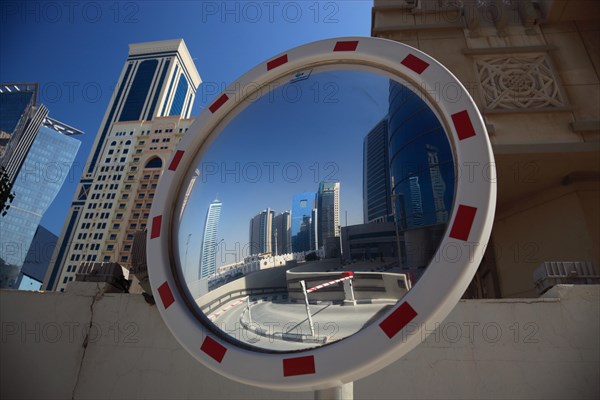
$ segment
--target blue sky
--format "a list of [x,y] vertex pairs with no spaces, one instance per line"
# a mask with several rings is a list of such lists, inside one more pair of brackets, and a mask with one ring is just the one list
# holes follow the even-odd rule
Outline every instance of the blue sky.
[[38,100],[49,108],[50,116],[85,132],[81,138],[82,146],[71,171],[65,171],[67,181],[41,223],[57,235],[60,231],[77,184],[128,51],[128,43],[184,38],[204,83],[199,89],[191,115],[195,116],[216,96],[212,88],[229,84],[253,66],[287,49],[316,40],[340,36],[369,36],[372,1],[351,1],[249,2],[225,1],[210,1],[195,3],[190,1],[56,2],[4,1],[0,3],[0,82],[38,82],[41,86]]
[[[223,240],[217,251],[217,266],[237,261],[248,255],[249,220],[262,210],[270,208],[278,213],[292,209],[292,197],[298,193],[318,190],[319,181],[340,181],[340,225],[346,225],[346,211],[349,225],[363,223],[363,142],[365,135],[388,113],[389,80],[385,77],[362,71],[328,71],[312,73],[308,79],[280,86],[271,93],[253,102],[232,120],[209,147],[198,167],[200,174],[186,208],[180,234],[180,254],[186,254],[185,246],[189,234],[193,235],[190,243],[201,243],[202,228],[210,202],[217,197],[223,202],[217,241]],[[189,247],[187,260],[191,268],[199,259],[198,248]]]

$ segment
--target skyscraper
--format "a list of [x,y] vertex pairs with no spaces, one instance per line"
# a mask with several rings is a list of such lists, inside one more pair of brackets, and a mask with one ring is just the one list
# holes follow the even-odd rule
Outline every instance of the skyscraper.
[[366,135],[363,145],[363,201],[364,223],[381,222],[392,221],[392,215],[390,179],[388,148],[388,121],[387,117],[381,121]]
[[[199,278],[203,279],[208,277],[215,273],[216,268],[217,236],[218,226],[221,212],[222,204],[219,200],[215,199],[209,206],[206,217],[202,243],[200,263],[200,274]],[[199,277],[189,277],[193,279]]]
[[291,214],[291,230],[292,252],[301,252],[313,249],[310,238],[313,220],[312,219],[313,210],[315,206],[315,192],[302,192],[293,196]]
[[423,225],[423,204],[422,199],[421,188],[418,176],[413,176],[409,178],[410,200],[410,210],[409,225],[415,227]]
[[286,254],[291,252],[291,215],[289,211],[285,211],[275,217],[273,225],[274,225],[274,246],[273,244],[275,254],[279,255]]
[[36,104],[36,84],[12,84],[0,86],[0,101],[2,105],[1,121],[2,153],[0,164],[6,168],[15,196],[6,215],[0,217],[0,288],[16,288],[17,280],[43,215],[51,204],[69,174],[70,169],[81,143],[71,136],[83,133],[48,117],[48,110],[42,105]]
[[[391,190],[396,199],[394,206],[396,219],[401,230],[419,229],[447,223],[448,211],[451,207],[454,193],[454,172],[452,152],[443,127],[435,114],[420,97],[399,83],[390,80],[389,91],[389,122],[388,126],[390,167],[390,176],[393,183]],[[453,189],[447,191],[446,185]]]
[[83,261],[115,261],[127,266],[130,260],[134,232],[145,229],[157,182],[170,158],[173,149],[193,121],[189,118],[197,87],[202,82],[183,39],[129,45],[128,56],[101,124],[60,236],[51,266],[42,286],[48,290],[63,290],[67,283],[73,279],[78,265]]
[[275,211],[267,209],[258,214],[250,220],[250,254],[253,255],[264,253],[271,253],[275,250],[273,248],[274,240],[274,233],[273,224]]
[[446,223],[448,220],[448,212],[444,201],[444,197],[446,189],[446,185],[441,172],[439,164],[438,150],[435,146],[427,145],[426,146],[428,158],[428,163],[432,189],[435,213],[435,220],[436,224]]
[[326,238],[338,236],[340,235],[340,209],[340,182],[320,182],[319,189],[317,196],[318,244],[319,248],[323,246],[326,240]]

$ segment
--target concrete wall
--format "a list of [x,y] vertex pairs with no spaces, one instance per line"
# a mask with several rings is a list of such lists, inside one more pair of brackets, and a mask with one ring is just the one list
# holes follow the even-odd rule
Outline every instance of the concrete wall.
[[[182,349],[163,323],[155,306],[148,305],[140,295],[114,294],[95,295],[96,287],[92,283],[91,292],[52,293],[0,291],[0,397],[30,399],[42,398],[107,399],[139,398],[160,399],[200,398],[205,399],[310,399],[312,393],[282,393],[246,386],[221,377],[197,362]],[[556,286],[544,298],[526,299],[462,301],[445,321],[417,348],[400,360],[354,385],[355,398],[466,399],[530,398],[563,399],[567,398],[594,399],[599,397],[600,355],[600,286]]]

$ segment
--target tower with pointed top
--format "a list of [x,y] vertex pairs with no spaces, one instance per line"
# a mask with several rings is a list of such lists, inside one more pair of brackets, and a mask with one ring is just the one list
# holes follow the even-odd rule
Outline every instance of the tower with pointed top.
[[194,278],[204,279],[209,277],[216,272],[216,256],[218,243],[217,240],[217,234],[222,204],[217,198],[209,206],[205,221],[200,258],[200,262],[199,277],[188,276],[186,279],[196,280]]

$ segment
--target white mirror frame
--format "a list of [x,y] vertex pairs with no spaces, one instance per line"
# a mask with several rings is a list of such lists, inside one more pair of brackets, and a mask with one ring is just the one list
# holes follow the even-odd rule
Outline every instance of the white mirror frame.
[[[152,291],[162,318],[181,345],[195,358],[214,371],[236,381],[275,390],[298,391],[319,390],[354,381],[369,375],[397,360],[419,344],[453,309],[470,283],[483,256],[492,228],[496,199],[496,182],[494,158],[484,122],[473,100],[459,80],[440,63],[419,50],[395,41],[366,37],[347,37],[319,41],[297,47],[258,65],[229,86],[195,121],[179,143],[160,180],[152,206],[147,237],[147,260]],[[391,310],[361,331],[340,341],[317,348],[290,352],[269,352],[251,349],[222,338],[209,323],[197,317],[187,296],[177,272],[174,231],[178,226],[182,187],[196,167],[198,156],[219,133],[218,127],[240,109],[253,91],[298,71],[335,64],[371,71],[375,69],[409,83],[409,88],[433,106],[447,133],[455,161],[455,196],[448,227],[437,251],[419,282]]]

